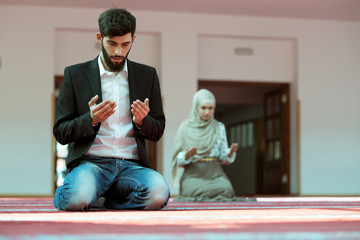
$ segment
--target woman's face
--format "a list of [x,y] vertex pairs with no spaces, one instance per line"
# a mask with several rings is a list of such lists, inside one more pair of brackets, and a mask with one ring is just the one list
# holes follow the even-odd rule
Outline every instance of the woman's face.
[[209,120],[214,115],[215,107],[214,103],[208,102],[204,102],[199,105],[198,112],[199,115],[202,120],[205,121]]

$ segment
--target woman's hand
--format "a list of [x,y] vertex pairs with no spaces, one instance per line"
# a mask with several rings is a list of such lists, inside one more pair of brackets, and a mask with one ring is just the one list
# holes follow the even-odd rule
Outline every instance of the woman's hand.
[[189,160],[188,159],[193,156],[197,153],[197,148],[194,147],[189,150],[186,150],[185,156],[185,160]]
[[237,143],[233,143],[230,148],[228,156],[229,158],[232,157],[233,153],[237,151],[238,147],[238,144]]

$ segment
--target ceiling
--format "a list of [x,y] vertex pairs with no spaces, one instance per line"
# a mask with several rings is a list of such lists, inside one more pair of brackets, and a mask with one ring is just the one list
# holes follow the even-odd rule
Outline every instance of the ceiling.
[[203,14],[237,15],[263,17],[282,17],[289,18],[335,20],[346,21],[360,21],[360,0],[1,0],[0,5],[14,5],[37,6],[55,7],[88,8],[96,8],[103,9],[111,7],[120,7],[132,10],[151,11],[160,11]]

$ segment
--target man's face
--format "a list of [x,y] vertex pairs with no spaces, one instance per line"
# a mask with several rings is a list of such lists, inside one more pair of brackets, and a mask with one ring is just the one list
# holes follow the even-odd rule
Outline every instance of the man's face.
[[97,35],[98,41],[100,41],[102,45],[102,56],[103,64],[106,64],[105,69],[114,72],[120,72],[123,68],[126,60],[131,49],[132,44],[135,38],[131,36],[131,32],[123,36],[115,36],[110,38],[106,36],[102,38],[100,34]]

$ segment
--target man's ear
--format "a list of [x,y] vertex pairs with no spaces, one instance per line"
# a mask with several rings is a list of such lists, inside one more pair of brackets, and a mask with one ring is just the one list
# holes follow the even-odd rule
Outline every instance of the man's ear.
[[132,39],[132,43],[134,43],[136,36],[135,34]]
[[98,31],[96,35],[96,36],[99,43],[102,43],[102,37],[100,33]]

